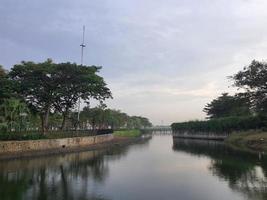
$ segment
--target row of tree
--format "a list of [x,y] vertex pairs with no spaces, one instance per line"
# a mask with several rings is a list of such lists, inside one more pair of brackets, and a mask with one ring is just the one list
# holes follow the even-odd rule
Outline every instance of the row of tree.
[[260,115],[267,115],[267,63],[253,60],[249,66],[245,67],[240,71],[229,78],[234,81],[233,86],[238,88],[240,92],[232,96],[227,93],[223,93],[222,95],[215,99],[210,103],[205,106],[204,111],[208,116],[208,118],[217,118],[235,116]]
[[[13,66],[10,71],[6,71],[0,65],[0,130],[10,131],[27,130],[42,130],[45,134],[48,130],[59,129],[72,129],[89,127],[93,128],[122,127],[135,127],[148,126],[143,122],[147,120],[140,117],[136,119],[118,111],[107,109],[103,107],[105,99],[112,98],[111,92],[104,80],[98,73],[102,67],[78,65],[74,63],[54,63],[50,58],[44,62],[38,63],[21,61],[21,63]],[[78,114],[75,110],[77,104],[80,100],[89,105],[91,99],[97,100],[101,106],[96,108],[85,107],[81,114],[80,121],[78,121]],[[120,116],[124,114],[125,118]],[[125,121],[127,117],[127,126]],[[105,115],[102,113],[110,113]]]
[[95,129],[105,129],[109,128],[116,129],[137,129],[151,127],[152,125],[148,119],[144,117],[138,116],[130,116],[118,110],[103,108],[105,107],[96,107],[94,108],[84,107],[82,112],[81,113],[81,128],[86,129],[90,128],[94,130]]
[[173,131],[192,131],[197,132],[201,131],[212,132],[230,132],[234,130],[243,130],[267,127],[267,63],[253,60],[251,64],[229,78],[234,82],[233,86],[238,88],[239,92],[234,95],[229,95],[228,93],[224,93],[217,98],[208,103],[203,110],[207,114],[209,121],[194,121],[172,124]]

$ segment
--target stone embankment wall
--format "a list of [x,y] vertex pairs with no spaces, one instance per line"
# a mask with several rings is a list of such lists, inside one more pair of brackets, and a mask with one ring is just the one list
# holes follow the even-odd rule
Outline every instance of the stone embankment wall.
[[217,135],[219,134],[207,133],[191,133],[187,132],[185,133],[173,133],[173,137],[176,138],[181,138],[196,139],[213,140],[224,140],[230,135],[226,133],[225,134],[221,134]]
[[65,148],[71,148],[84,147],[101,143],[109,141],[113,139],[113,135],[111,134],[104,134],[106,135],[102,135],[83,137],[64,138],[60,139],[46,139],[38,140],[16,141],[4,141],[0,142],[0,154],[16,153],[29,152],[36,151],[49,150],[53,150]]

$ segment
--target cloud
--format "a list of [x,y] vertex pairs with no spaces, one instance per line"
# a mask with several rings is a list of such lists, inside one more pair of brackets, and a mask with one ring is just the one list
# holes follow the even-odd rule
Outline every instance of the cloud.
[[80,46],[82,25],[86,25],[86,45],[84,63],[104,66],[101,72],[113,93],[114,99],[108,102],[109,106],[122,110],[131,114],[148,116],[155,124],[159,124],[163,120],[167,125],[171,122],[206,117],[202,111],[205,104],[221,93],[227,91],[234,92],[232,88],[227,87],[232,84],[225,78],[239,70],[253,59],[266,59],[267,45],[267,26],[265,25],[267,2],[263,0],[238,0],[234,1],[222,0],[203,0],[199,1],[187,0],[90,0],[31,1],[3,0],[0,5],[0,63],[8,68],[22,60],[42,61],[49,57],[57,62],[66,61],[80,62]]

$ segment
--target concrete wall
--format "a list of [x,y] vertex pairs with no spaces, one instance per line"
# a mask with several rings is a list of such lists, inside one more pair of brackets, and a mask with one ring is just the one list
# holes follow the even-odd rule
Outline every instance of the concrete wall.
[[173,133],[173,137],[176,138],[180,138],[197,139],[214,140],[225,140],[228,136],[228,134],[224,133],[226,134],[221,134],[219,135],[215,133],[195,133],[186,132],[182,133]]
[[60,139],[46,139],[38,140],[16,141],[4,141],[0,142],[0,154],[12,153],[23,152],[36,151],[45,150],[60,149],[65,148],[84,147],[112,140],[114,135],[110,134],[104,134],[106,135],[102,135],[83,137],[66,138]]

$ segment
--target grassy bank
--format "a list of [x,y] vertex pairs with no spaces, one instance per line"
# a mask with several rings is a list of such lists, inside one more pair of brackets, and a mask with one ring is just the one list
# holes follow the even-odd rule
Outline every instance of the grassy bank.
[[115,136],[122,137],[138,137],[142,135],[140,134],[142,134],[140,130],[122,130],[118,131],[114,131],[113,135]]
[[267,152],[267,132],[259,131],[248,131],[244,132],[234,133],[229,136],[225,142],[229,145],[235,148],[242,149],[240,150],[255,151],[262,151]]

